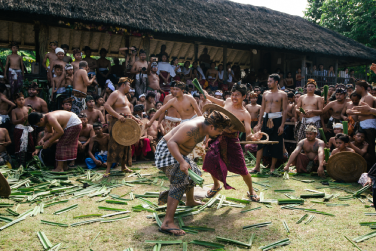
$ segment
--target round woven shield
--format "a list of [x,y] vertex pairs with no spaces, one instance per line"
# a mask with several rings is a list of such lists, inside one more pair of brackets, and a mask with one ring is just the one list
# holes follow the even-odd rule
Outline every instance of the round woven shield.
[[326,168],[329,176],[335,180],[339,181],[350,182],[356,182],[360,179],[361,174],[367,171],[367,164],[364,158],[357,153],[347,152],[342,152],[336,154],[329,158],[328,163]]
[[117,121],[112,128],[112,135],[115,141],[119,144],[125,146],[130,146],[136,143],[140,138],[141,133],[141,129],[137,122],[132,119],[126,118],[124,122]]
[[4,197],[8,198],[11,192],[11,191],[10,187],[7,181],[4,176],[0,173],[0,197]]
[[206,112],[210,113],[213,111],[218,111],[223,113],[230,118],[232,125],[234,125],[235,128],[234,129],[240,132],[245,132],[245,128],[243,123],[234,115],[229,111],[218,105],[214,104],[206,104],[203,108],[203,112]]

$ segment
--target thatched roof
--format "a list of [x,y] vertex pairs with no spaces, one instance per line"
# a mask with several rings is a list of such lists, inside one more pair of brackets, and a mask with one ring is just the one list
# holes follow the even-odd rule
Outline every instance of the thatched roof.
[[286,14],[266,8],[240,4],[224,0],[109,0],[93,1],[71,0],[1,0],[0,5],[0,14],[27,16],[34,19],[48,20],[52,18],[57,19],[114,25],[147,31],[157,34],[169,35],[190,40],[206,41],[242,47],[279,50],[297,52],[304,54],[320,54],[328,56],[347,57],[370,61],[376,58],[376,51],[332,31],[311,23],[300,17]]

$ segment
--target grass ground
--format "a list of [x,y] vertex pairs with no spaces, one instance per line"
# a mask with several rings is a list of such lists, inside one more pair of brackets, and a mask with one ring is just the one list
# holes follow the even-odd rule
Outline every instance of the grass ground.
[[[256,236],[251,250],[258,250],[259,247],[284,238],[290,238],[291,244],[287,246],[278,248],[281,250],[356,250],[344,237],[354,238],[372,231],[369,227],[359,225],[359,222],[376,221],[376,216],[365,216],[364,212],[374,212],[373,208],[367,208],[357,199],[339,202],[336,198],[331,203],[347,203],[350,207],[328,207],[322,204],[315,204],[310,201],[319,199],[309,199],[302,207],[315,209],[334,214],[336,217],[315,214],[316,218],[309,224],[296,224],[296,221],[306,213],[299,210],[290,210],[282,209],[276,204],[272,204],[272,208],[267,208],[264,204],[252,203],[245,208],[223,207],[218,210],[214,207],[206,209],[200,214],[183,218],[186,225],[193,226],[204,226],[215,228],[215,232],[199,232],[199,234],[188,234],[183,237],[176,237],[168,236],[158,232],[158,227],[152,219],[146,219],[150,212],[130,212],[130,219],[109,223],[96,223],[74,227],[65,228],[41,224],[39,220],[45,220],[69,224],[81,221],[86,219],[73,219],[74,216],[90,214],[108,214],[112,212],[99,210],[97,206],[105,206],[125,209],[131,211],[132,206],[141,204],[139,200],[130,201],[128,205],[116,205],[103,202],[97,203],[98,197],[90,198],[86,197],[46,208],[44,214],[31,217],[0,232],[0,250],[42,250],[43,248],[37,236],[36,231],[43,231],[53,244],[62,243],[63,250],[123,250],[130,247],[136,250],[153,250],[153,244],[144,244],[145,240],[181,240],[186,241],[199,240],[216,242],[216,236],[234,239],[244,242],[248,241],[253,232]],[[268,178],[253,178],[254,181],[270,185],[268,189],[255,183],[254,187],[265,193],[265,199],[278,199],[287,198],[283,193],[274,193],[274,189],[294,189],[293,196],[310,193],[303,189],[315,189],[320,186],[320,179],[315,177],[303,178],[315,180],[315,183],[304,183],[293,179],[285,180],[281,178],[270,177]],[[230,176],[227,182],[237,190],[221,190],[222,195],[241,199],[246,197],[246,187],[240,176]],[[162,190],[161,186],[147,185],[136,185],[132,187],[124,186],[112,189],[111,194],[122,195],[132,191],[136,194],[142,194],[146,192],[158,192]],[[158,170],[150,164],[141,163],[133,166],[141,168],[141,174],[151,174],[158,177]],[[363,250],[375,250],[376,244],[376,237],[357,244]],[[272,221],[271,225],[257,229],[243,230],[243,226],[267,221]],[[78,208],[60,215],[52,215],[56,211],[78,202]],[[343,190],[325,188],[319,190],[332,194],[347,195]],[[162,250],[182,250],[182,246],[174,245],[162,246]],[[189,244],[187,250],[211,250],[200,246]],[[21,213],[33,207],[26,204],[21,204],[17,211]],[[342,185],[349,190],[355,191],[359,189],[359,185]],[[241,250],[242,248],[227,244],[225,250]],[[204,173],[205,184],[213,183],[208,173]],[[245,209],[258,207],[262,209],[244,213],[239,212]],[[291,234],[287,233],[282,224],[283,219],[287,223]],[[100,234],[89,248],[90,243],[100,231]],[[156,197],[149,199],[157,204]],[[1,198],[0,202],[5,203],[9,201]],[[168,185],[168,181],[164,181],[164,186]],[[4,213],[5,209],[0,209],[0,213]],[[0,221],[0,227],[6,224]],[[132,180],[136,178],[125,178]]]

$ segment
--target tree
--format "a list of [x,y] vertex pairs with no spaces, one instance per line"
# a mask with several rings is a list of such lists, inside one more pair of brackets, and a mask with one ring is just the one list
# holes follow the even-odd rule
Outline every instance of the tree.
[[308,7],[305,13],[305,18],[310,21],[335,31],[345,36],[371,47],[376,48],[376,2],[373,0],[308,0]]

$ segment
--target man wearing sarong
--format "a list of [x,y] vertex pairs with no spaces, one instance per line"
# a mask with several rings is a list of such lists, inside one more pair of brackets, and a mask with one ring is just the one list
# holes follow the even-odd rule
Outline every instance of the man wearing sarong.
[[261,129],[261,131],[268,134],[270,141],[278,141],[278,144],[271,144],[267,145],[259,144],[258,146],[256,166],[250,173],[256,173],[260,171],[260,163],[263,156],[272,158],[272,162],[270,168],[271,173],[275,170],[275,166],[278,159],[283,159],[283,140],[284,126],[286,119],[287,103],[287,94],[283,91],[278,90],[278,85],[280,78],[278,74],[271,74],[268,79],[268,85],[269,91],[265,91],[262,98],[262,105],[260,113],[262,116],[259,117],[259,121],[257,125],[254,129],[255,133]]
[[321,177],[325,177],[324,168],[324,151],[325,143],[321,140],[317,138],[317,128],[313,125],[307,125],[305,129],[306,134],[306,138],[298,142],[296,149],[292,153],[289,159],[287,164],[283,170],[288,171],[291,165],[295,165],[297,173],[309,173],[317,171],[318,175]]
[[79,64],[79,70],[78,70],[74,73],[73,80],[73,93],[72,97],[74,98],[72,105],[72,112],[76,113],[77,115],[86,109],[86,104],[85,100],[87,93],[87,87],[91,85],[92,85],[95,80],[96,76],[92,77],[94,78],[89,79],[87,75],[87,71],[89,70],[87,61],[81,61]]
[[139,60],[136,61],[133,65],[130,72],[135,75],[135,85],[134,85],[136,96],[137,97],[142,94],[146,93],[148,75],[147,74],[148,63],[146,60],[146,53],[144,50],[140,50],[139,53]]
[[170,189],[160,193],[159,200],[159,205],[167,204],[167,209],[165,218],[159,231],[168,234],[179,236],[185,235],[185,232],[178,227],[174,222],[174,215],[179,202],[185,192],[187,197],[186,206],[194,207],[202,204],[194,199],[194,188],[195,184],[188,174],[188,168],[197,174],[201,176],[201,172],[197,165],[191,160],[187,156],[195,147],[197,143],[201,142],[205,136],[214,137],[218,136],[222,133],[223,129],[230,126],[230,119],[222,113],[214,110],[212,113],[207,115],[198,117],[176,127],[162,138],[158,144],[155,154],[156,167],[163,171],[170,181]]
[[346,104],[346,96],[347,92],[346,89],[342,88],[343,87],[338,87],[335,92],[335,96],[337,100],[329,102],[324,108],[323,107],[322,114],[328,113],[330,110],[332,114],[328,121],[327,125],[323,124],[323,129],[325,133],[327,139],[328,139],[335,136],[332,125],[336,123],[342,123],[342,119],[341,117],[342,111]]
[[[161,107],[150,121],[146,124],[146,128],[149,128],[155,120],[157,118],[171,107],[175,108],[180,115],[181,119],[181,124],[195,118],[198,116],[203,116],[199,108],[195,99],[190,95],[184,94],[185,86],[185,82],[173,81],[172,82],[171,92],[174,97]],[[202,150],[204,145],[197,143],[197,148],[192,152],[194,152],[190,157],[193,159],[203,155],[204,154]]]
[[[209,142],[209,150],[207,151],[203,165],[203,170],[210,173],[214,181],[214,184],[211,190],[207,192],[207,197],[210,198],[216,195],[221,189],[219,181],[223,182],[225,189],[234,189],[226,181],[228,171],[241,175],[249,190],[247,194],[252,201],[258,201],[257,195],[253,189],[252,184],[252,178],[247,169],[242,149],[239,143],[239,132],[229,128],[224,131],[223,134],[213,141]],[[251,116],[242,103],[246,96],[247,86],[242,84],[235,84],[232,88],[232,92],[231,97],[226,100],[218,99],[208,95],[208,94],[205,90],[204,92],[207,98],[212,102],[222,107],[235,115],[245,125],[246,137],[248,139],[252,136],[251,127]]]
[[[304,109],[305,115],[303,112],[302,117],[301,124],[299,128],[298,135],[298,141],[300,141],[306,137],[305,132],[307,124],[313,124],[317,128],[321,128],[321,120],[320,116],[322,112],[323,106],[323,102],[322,97],[314,94],[317,87],[316,81],[313,79],[308,79],[306,86],[307,94],[301,96],[298,100],[296,107],[297,112],[300,112],[300,108]],[[316,137],[320,139],[320,134],[318,131]]]
[[132,166],[132,153],[131,146],[124,146],[117,143],[114,139],[112,133],[112,128],[117,121],[125,122],[125,118],[133,118],[136,122],[141,123],[138,119],[133,116],[130,107],[131,104],[127,98],[126,93],[127,95],[130,89],[130,85],[133,81],[126,77],[119,78],[119,89],[112,92],[104,105],[105,110],[109,113],[110,117],[109,122],[109,130],[110,138],[108,146],[107,169],[103,177],[109,177],[112,163],[121,163],[121,170],[124,172],[132,172],[127,166]]
[[7,56],[6,61],[4,77],[7,79],[9,84],[10,84],[11,96],[12,98],[16,93],[20,92],[23,84],[24,70],[23,57],[19,55],[18,54],[19,47],[17,43],[13,41],[10,45],[10,48],[12,52],[12,54]]
[[[371,158],[367,161],[367,165],[368,171],[376,161],[375,152],[376,125],[376,120],[375,116],[371,114],[366,115],[362,115],[358,114],[359,127],[365,132],[366,136],[365,138],[367,143],[369,144],[367,152]],[[368,84],[365,80],[360,80],[355,83],[355,91],[361,95],[360,105],[367,105],[371,107],[375,108],[375,98],[370,94],[369,94],[367,90]],[[353,115],[357,114],[350,109],[346,111],[348,115]]]
[[56,153],[55,158],[57,162],[57,168],[51,171],[62,172],[68,170],[67,161],[71,161],[77,158],[77,152],[79,135],[81,131],[82,127],[82,123],[76,114],[67,111],[61,110],[56,111],[45,114],[34,112],[28,116],[28,120],[31,125],[35,125],[39,127],[45,127],[45,131],[49,133],[55,133],[46,141],[46,136],[42,138],[41,142],[43,143],[43,149],[48,149],[58,138],[59,140],[56,146]]
[[[179,114],[176,108],[172,107],[169,107],[166,112],[161,114],[158,121],[158,128],[160,128],[161,122],[165,130],[165,134],[166,134],[181,123],[181,119]],[[170,92],[172,93],[168,95],[164,98],[163,102],[163,106],[164,105],[169,101],[175,97],[176,93],[177,92]],[[175,83],[174,80],[171,84],[171,87],[175,87]]]

